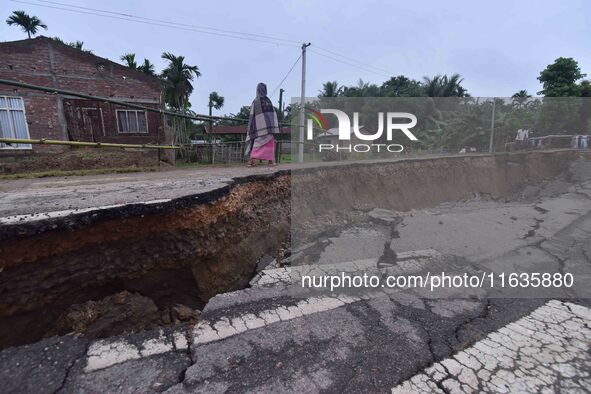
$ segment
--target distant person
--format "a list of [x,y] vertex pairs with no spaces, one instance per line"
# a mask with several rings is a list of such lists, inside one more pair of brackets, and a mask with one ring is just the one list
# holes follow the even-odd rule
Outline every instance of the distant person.
[[579,135],[573,135],[573,137],[571,139],[571,148],[576,149],[580,148],[579,147]]
[[572,137],[571,142],[571,147],[575,149],[587,149],[588,147],[588,135],[576,135]]
[[267,96],[267,86],[263,83],[257,84],[256,97],[253,101],[250,110],[250,116],[248,124],[246,142],[247,146],[245,154],[250,156],[249,167],[256,165],[254,160],[267,160],[270,167],[276,165],[275,160],[275,139],[274,134],[279,133],[279,128],[277,115],[271,101]]
[[527,139],[528,135],[529,132],[527,128],[522,128],[518,129],[517,134],[515,138],[515,141],[517,149],[522,149],[524,146]]

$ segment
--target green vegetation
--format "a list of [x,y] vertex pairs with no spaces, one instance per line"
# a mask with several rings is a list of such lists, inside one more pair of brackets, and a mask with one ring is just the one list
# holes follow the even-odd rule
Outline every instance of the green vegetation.
[[38,172],[7,174],[0,174],[0,180],[8,180],[28,178],[60,177],[71,176],[78,176],[95,175],[115,173],[149,172],[159,171],[159,167],[132,167],[108,168],[77,170],[54,170]]
[[587,76],[581,72],[581,70],[577,62],[571,58],[559,57],[554,63],[547,66],[540,74],[538,78],[544,89],[537,93],[549,97],[581,97],[582,87],[575,82]]
[[[493,107],[493,101],[472,98],[462,84],[463,80],[459,74],[424,77],[421,82],[402,75],[393,77],[381,84],[370,84],[360,80],[353,86],[340,86],[336,80],[324,83],[318,95],[318,102],[331,97],[362,97],[367,99],[354,109],[362,114],[388,110],[388,108],[379,108],[379,102],[370,100],[373,97],[400,97],[398,110],[410,112],[418,116],[419,122],[415,129],[420,141],[411,143],[401,137],[401,141],[409,150],[454,151],[466,146],[476,147],[480,150],[488,149]],[[544,69],[538,78],[542,85],[544,98],[534,98],[525,90],[519,90],[509,99],[495,99],[495,146],[502,149],[504,142],[513,141],[517,128],[529,127],[534,136],[591,132],[591,99],[584,100],[579,97],[591,97],[591,81],[581,79],[585,77],[575,59],[561,57]],[[367,118],[361,120],[369,131],[377,128],[377,119]],[[424,100],[412,100],[413,97],[424,97]],[[358,106],[367,106],[366,112]]]
[[14,26],[12,25],[20,26],[23,31],[27,33],[29,39],[38,32],[39,28],[48,29],[47,25],[42,22],[38,17],[28,15],[25,11],[20,10],[16,11],[13,11],[12,16],[11,14],[5,22],[10,26]]
[[137,70],[144,73],[152,76],[156,76],[155,67],[153,63],[151,63],[148,59],[144,58],[144,60],[142,64],[137,67]]
[[424,77],[422,82],[410,79],[402,75],[392,77],[380,85],[372,84],[367,83],[360,79],[356,86],[339,86],[338,81],[329,81],[323,84],[322,88],[319,92],[318,97],[417,97],[423,96],[432,97],[465,97],[469,96],[466,89],[461,84],[463,80],[459,74],[454,74],[450,76],[444,75],[437,75],[433,77]]
[[168,105],[174,109],[181,111],[187,110],[190,106],[189,97],[194,89],[192,83],[195,78],[199,78],[201,74],[198,67],[186,64],[184,56],[177,56],[165,51],[161,57],[169,62],[168,66],[161,72],[161,77],[165,83],[164,96]]
[[142,64],[138,65],[136,59],[136,53],[124,53],[119,59],[124,62],[126,66],[133,70],[136,70],[152,76],[156,76],[155,67],[153,63],[149,60],[145,58],[144,59]]
[[135,59],[135,53],[125,53],[127,54],[123,54],[120,58],[120,60],[124,62],[126,66],[133,70],[137,70],[137,63]]
[[86,53],[92,53],[92,51],[87,49],[83,49],[84,43],[84,42],[78,40],[74,42],[66,42],[59,37],[55,36],[57,37],[52,37],[53,40],[63,44],[79,50]]
[[210,93],[209,98],[208,105],[210,112],[210,117],[211,115],[212,108],[218,110],[222,108],[224,104],[224,97],[219,95],[217,92],[214,91]]

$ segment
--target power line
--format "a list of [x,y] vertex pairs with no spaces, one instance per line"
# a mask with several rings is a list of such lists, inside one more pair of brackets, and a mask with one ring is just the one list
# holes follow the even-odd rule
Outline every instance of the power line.
[[93,15],[113,19],[123,20],[138,23],[156,26],[166,27],[179,30],[189,31],[212,35],[213,35],[258,42],[293,47],[298,47],[298,45],[286,43],[278,41],[273,41],[269,39],[261,39],[242,36],[217,32],[209,31],[197,28],[184,27],[167,22],[153,22],[127,17],[122,17],[94,12],[67,8],[42,4],[19,0],[10,0],[17,3],[18,3],[42,7],[46,8],[55,9],[81,14]]
[[327,58],[336,61],[362,70],[380,75],[387,77],[391,77],[392,75],[377,71],[361,66],[355,64],[335,57],[327,55],[317,51],[311,49],[311,53],[312,52],[316,54]]
[[[31,0],[35,2],[20,0],[11,0],[11,1],[24,4],[67,11],[77,13],[92,15],[128,21],[197,32],[207,34],[217,35],[225,37],[294,47],[299,46],[299,41],[263,34],[229,30],[208,26],[180,23],[160,19],[150,18],[132,14],[106,10],[47,0]],[[394,74],[390,71],[372,65],[323,47],[315,46],[316,49],[327,53],[332,56],[315,52],[320,55],[339,62],[367,71],[382,75],[390,76]]]
[[[13,2],[54,9],[121,20],[188,31],[225,37],[292,47],[299,47],[299,41],[262,34],[237,31],[223,29],[207,26],[195,25],[144,17],[132,14],[106,10],[47,0],[31,0],[35,2],[20,0],[11,0]],[[314,52],[319,55],[330,59],[362,70],[389,77],[393,75],[390,71],[376,67],[368,63],[362,62],[355,59],[322,47],[316,46]],[[322,51],[327,53],[320,53],[318,50]]]
[[343,55],[340,54],[334,51],[315,45],[315,49],[317,49],[326,52],[330,54],[344,59],[351,62],[357,63],[363,66],[374,69],[378,71],[387,73],[387,74],[391,75],[395,74],[388,70],[376,67],[368,63],[365,63],[350,57]]
[[281,87],[283,83],[287,78],[293,70],[294,68],[300,60],[302,56],[301,53],[300,55],[296,60],[287,73],[281,81],[274,90],[270,97],[273,97],[277,90]]
[[188,24],[181,23],[158,19],[144,17],[132,14],[87,7],[67,3],[45,0],[32,0],[38,3],[44,3],[80,9],[82,10],[93,11],[109,14],[144,20],[154,22],[163,23],[181,26],[215,31],[239,35],[244,35],[268,39],[276,41],[281,41],[299,45],[299,41],[281,38],[268,35],[229,30],[208,26]]

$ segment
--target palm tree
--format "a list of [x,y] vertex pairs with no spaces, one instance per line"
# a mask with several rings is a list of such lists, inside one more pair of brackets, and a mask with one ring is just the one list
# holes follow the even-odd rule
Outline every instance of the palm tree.
[[74,42],[67,44],[69,45],[76,49],[83,50],[84,41],[78,41],[78,40]]
[[423,87],[426,95],[430,97],[464,97],[468,96],[466,89],[460,85],[463,80],[459,74],[455,73],[449,77],[446,75],[437,75],[432,78],[426,77],[423,78]]
[[28,33],[28,38],[30,39],[32,34],[35,35],[40,27],[46,30],[48,27],[37,17],[28,15],[25,11],[20,10],[18,11],[13,11],[13,14],[9,16],[6,22],[9,26],[15,25],[20,26],[24,32]]
[[513,105],[517,107],[517,108],[521,108],[527,101],[528,99],[532,97],[530,94],[528,94],[527,90],[521,90],[512,95],[512,99]]
[[222,108],[224,104],[224,97],[219,95],[217,92],[214,91],[210,93],[208,106],[210,110],[210,117],[212,108],[214,108],[218,110]]
[[338,85],[337,81],[329,81],[325,83],[324,82],[322,88],[319,92],[318,97],[336,97],[341,95],[343,91],[343,87]]
[[138,68],[135,59],[135,53],[126,53],[120,57],[120,60],[127,63],[127,67],[132,68],[130,69],[135,70]]
[[[209,110],[209,116],[211,117],[212,115],[212,108],[214,108],[218,110],[222,108],[224,104],[224,97],[219,95],[217,92],[214,91],[209,94],[209,100],[208,104]],[[211,119],[209,121],[210,132],[214,131],[213,130],[213,120]]]
[[144,59],[143,63],[139,66],[137,68],[138,71],[154,76],[156,75],[155,70],[155,66],[148,59]]
[[55,36],[57,37],[52,37],[53,40],[65,45],[67,45],[71,47],[79,50],[86,53],[92,53],[92,50],[84,49],[83,46],[84,46],[84,42],[78,40],[74,42],[66,42],[59,37]]
[[347,86],[343,88],[341,95],[347,97],[378,97],[380,94],[380,88],[376,85],[365,82],[361,79],[359,79],[356,86]]
[[512,95],[512,98],[528,98],[532,97],[532,96],[528,94],[527,90],[521,90]]
[[188,99],[194,88],[191,82],[196,78],[201,76],[198,66],[191,66],[184,63],[184,56],[177,56],[166,52],[162,54],[162,58],[169,61],[168,65],[162,72],[161,76],[165,83],[164,93],[166,102],[173,108],[180,110],[186,110],[189,105]]
[[[165,102],[172,108],[180,111],[185,114],[190,106],[189,98],[194,89],[192,82],[196,76],[198,78],[201,74],[198,67],[184,64],[185,56],[177,56],[165,51],[162,55],[162,58],[169,61],[168,66],[161,72],[161,77],[164,82],[164,88],[163,93]],[[175,129],[177,142],[183,146],[188,143],[187,126],[185,119],[181,119],[174,117],[172,122]],[[181,155],[186,155],[181,148]]]

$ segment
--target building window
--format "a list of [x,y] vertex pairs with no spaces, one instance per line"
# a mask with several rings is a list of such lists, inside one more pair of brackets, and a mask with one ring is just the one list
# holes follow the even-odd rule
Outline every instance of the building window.
[[[0,96],[0,137],[5,138],[29,139],[29,132],[26,120],[24,103],[21,97]],[[0,143],[0,149],[31,149],[31,144],[6,144]]]
[[118,133],[148,133],[147,118],[146,111],[138,110],[116,110],[118,129]]

